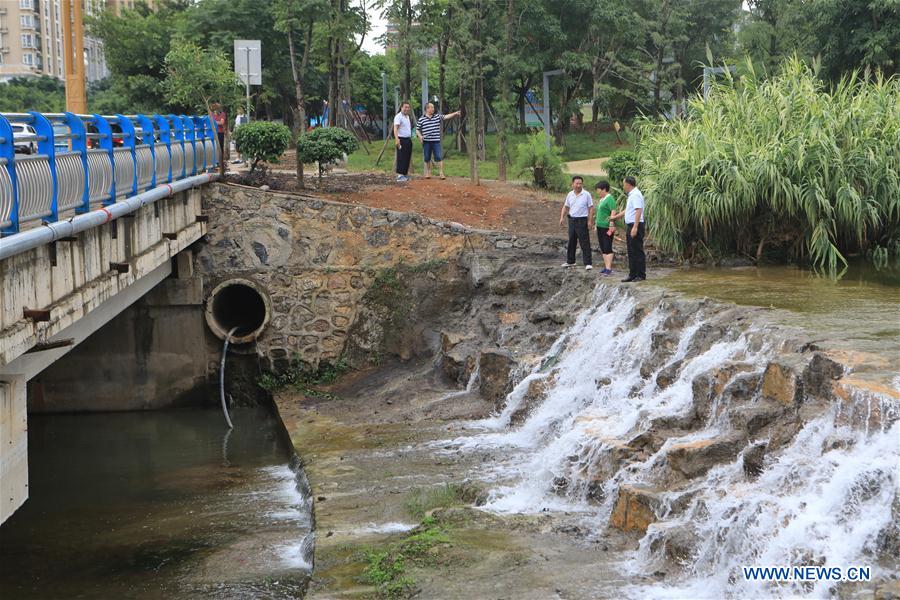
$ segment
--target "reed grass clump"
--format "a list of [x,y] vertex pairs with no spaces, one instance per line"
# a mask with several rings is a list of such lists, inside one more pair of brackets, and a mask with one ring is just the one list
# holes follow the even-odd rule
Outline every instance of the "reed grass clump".
[[830,87],[817,77],[817,68],[795,58],[786,62],[777,76],[760,78],[748,64],[747,73],[737,80],[729,77],[713,86],[707,100],[693,98],[684,119],[643,125],[640,144],[641,186],[648,199],[648,220],[652,234],[662,249],[679,254],[690,253],[699,246],[761,258],[764,254],[812,265],[819,271],[839,273],[849,254],[863,254],[875,260],[888,254],[900,255],[900,78],[854,73]]

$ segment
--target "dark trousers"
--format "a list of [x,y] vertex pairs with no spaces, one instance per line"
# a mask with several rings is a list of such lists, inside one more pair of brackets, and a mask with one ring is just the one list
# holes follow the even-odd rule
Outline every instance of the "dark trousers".
[[613,241],[614,235],[607,234],[609,227],[597,227],[597,235],[600,252],[605,255],[609,254],[613,254]]
[[404,176],[408,174],[412,153],[412,143],[411,138],[402,138],[398,138],[401,146],[397,150],[397,158],[396,173]]
[[567,263],[571,264],[575,264],[576,260],[576,246],[580,245],[582,253],[582,258],[585,265],[592,265],[592,256],[587,217],[568,217],[568,232]]
[[637,235],[633,238],[631,234],[634,223],[630,224],[626,223],[626,237],[629,268],[629,277],[633,278],[636,277],[646,278],[646,259],[643,246],[645,225],[644,223],[638,223]]

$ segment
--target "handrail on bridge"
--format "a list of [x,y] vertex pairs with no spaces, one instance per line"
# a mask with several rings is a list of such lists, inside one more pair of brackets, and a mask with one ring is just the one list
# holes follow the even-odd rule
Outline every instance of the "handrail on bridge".
[[[153,189],[213,170],[219,164],[219,151],[210,116],[162,115],[111,115],[27,112],[23,113],[0,113],[0,236],[8,236],[39,224],[48,224],[104,206],[109,206]],[[24,124],[34,129],[34,133],[14,134],[12,124]]]

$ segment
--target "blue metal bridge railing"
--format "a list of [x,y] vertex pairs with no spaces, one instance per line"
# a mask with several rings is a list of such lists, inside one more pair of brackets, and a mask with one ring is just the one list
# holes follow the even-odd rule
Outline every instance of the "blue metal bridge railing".
[[209,116],[161,115],[121,115],[107,116],[66,113],[47,114],[29,113],[0,113],[0,236],[10,236],[42,224],[48,225],[97,208],[110,206],[158,187],[172,184],[215,169],[220,159],[214,127]]

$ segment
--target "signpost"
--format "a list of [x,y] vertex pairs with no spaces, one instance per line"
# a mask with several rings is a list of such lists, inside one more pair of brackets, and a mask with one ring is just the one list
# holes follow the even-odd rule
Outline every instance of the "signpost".
[[238,76],[245,85],[246,91],[246,101],[247,107],[246,114],[249,123],[251,113],[250,98],[250,85],[262,85],[261,72],[261,44],[260,40],[234,40],[234,59],[235,71]]
[[564,70],[560,69],[545,71],[543,73],[543,100],[544,119],[545,138],[547,147],[551,148],[551,134],[550,93],[549,80],[551,76],[560,75],[564,74]]

